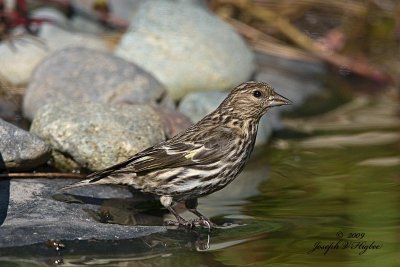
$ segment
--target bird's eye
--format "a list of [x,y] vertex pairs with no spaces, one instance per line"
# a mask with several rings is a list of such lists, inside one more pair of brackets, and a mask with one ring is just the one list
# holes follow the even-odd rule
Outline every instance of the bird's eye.
[[257,98],[261,97],[262,93],[259,91],[257,90],[253,92],[253,96]]

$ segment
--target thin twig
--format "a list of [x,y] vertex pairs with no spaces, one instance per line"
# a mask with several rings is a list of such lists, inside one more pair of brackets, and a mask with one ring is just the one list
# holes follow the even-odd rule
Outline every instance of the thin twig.
[[9,173],[5,174],[0,174],[0,179],[5,179],[9,178],[16,179],[26,179],[37,178],[58,179],[68,178],[73,179],[82,179],[86,177],[86,176],[81,174],[67,173]]
[[[342,13],[346,12],[348,14],[355,16],[360,16],[366,13],[367,11],[365,7],[362,2],[352,1],[337,1],[315,0],[305,0],[293,2],[289,1],[286,2],[281,0],[256,0],[253,2],[259,6],[263,6],[271,9],[275,7],[275,9],[279,8],[281,12],[279,13],[283,14],[289,12],[286,10],[293,10],[295,6],[306,7],[304,8],[317,7],[332,10],[332,9]],[[283,8],[283,12],[281,11]]]
[[320,59],[342,69],[346,69],[354,73],[379,82],[390,82],[394,79],[389,74],[365,61],[354,59],[330,50],[312,39],[300,31],[287,20],[271,10],[265,7],[254,5],[250,0],[244,0],[235,2],[237,1],[230,2],[238,7],[245,12],[256,18],[265,22],[274,27],[300,47],[316,56]]
[[318,59],[311,54],[300,49],[287,45],[283,43],[279,40],[271,36],[266,34],[259,30],[249,25],[243,23],[237,20],[230,18],[224,18],[229,23],[244,37],[248,40],[253,49],[261,53],[271,54],[282,57],[294,60],[300,60],[312,62],[318,61]]

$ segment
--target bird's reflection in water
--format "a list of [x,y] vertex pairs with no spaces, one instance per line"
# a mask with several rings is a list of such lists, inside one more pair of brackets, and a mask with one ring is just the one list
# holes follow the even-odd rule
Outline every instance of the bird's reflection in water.
[[[42,259],[46,264],[87,265],[106,265],[120,262],[149,260],[154,263],[159,262],[161,258],[185,252],[206,251],[213,247],[225,246],[224,237],[221,241],[221,233],[227,234],[231,229],[240,225],[240,220],[229,219],[217,216],[212,219],[221,226],[211,232],[206,228],[197,227],[192,229],[184,227],[170,226],[166,227],[166,231],[128,240],[88,240],[62,241],[65,246],[61,251],[53,251],[53,255],[47,255],[46,259]],[[136,194],[131,198],[105,198],[64,193],[53,195],[53,198],[58,201],[82,205],[82,210],[87,213],[97,222],[113,224],[137,226],[160,226],[164,224],[164,215],[169,214],[159,203],[158,199],[148,195]],[[184,211],[183,205],[178,205],[177,210]],[[211,245],[214,238],[215,245]]]
[[[156,266],[159,261],[164,258],[183,251],[205,251],[209,249],[211,237],[208,233],[202,233],[195,230],[185,231],[179,229],[169,230],[163,233],[155,234],[139,238],[126,240],[76,240],[62,241],[62,245],[62,249],[57,249],[47,245],[40,244],[11,248],[5,248],[6,251],[12,249],[12,254],[28,259],[33,255],[36,262],[47,265],[62,265],[71,266],[94,265],[113,266],[121,262],[147,262],[146,266]],[[51,241],[60,244],[61,241]]]
[[[167,229],[165,232],[152,234],[144,237],[124,240],[98,240],[94,239],[86,240],[72,240],[58,241],[52,240],[53,243],[62,244],[61,249],[59,245],[55,247],[43,244],[37,244],[25,246],[2,249],[1,253],[7,254],[10,261],[14,258],[9,256],[14,254],[16,259],[22,258],[31,262],[35,262],[42,265],[85,266],[89,265],[102,266],[128,266],[127,263],[132,262],[130,266],[155,266],[163,265],[168,266],[176,266],[176,262],[172,259],[177,257],[188,265],[196,261],[195,252],[218,250],[239,244],[258,237],[250,237],[248,236],[244,239],[228,240],[225,235],[221,240],[219,229],[215,230],[210,233],[204,229],[189,229],[178,228],[176,229]],[[210,254],[206,254],[207,261],[216,261]],[[229,232],[231,227],[222,232]],[[233,231],[237,232],[237,228]]]
[[91,265],[101,265],[108,266],[113,263],[126,262],[149,261],[150,266],[152,266],[151,262],[158,263],[157,258],[161,259],[183,251],[205,251],[209,249],[211,237],[208,233],[202,233],[195,230],[186,231],[180,230],[168,230],[164,233],[150,235],[145,237],[127,240],[87,240],[63,241],[64,247],[62,250],[52,250],[49,255],[49,251],[44,252],[40,252],[43,246],[32,248],[25,248],[32,252],[36,250],[36,257],[42,253],[43,258],[38,260],[42,263],[53,265],[63,264],[72,266]]

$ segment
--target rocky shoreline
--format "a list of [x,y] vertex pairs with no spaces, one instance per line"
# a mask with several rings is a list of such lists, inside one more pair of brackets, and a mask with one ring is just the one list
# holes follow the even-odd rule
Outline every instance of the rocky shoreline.
[[[253,79],[268,82],[281,94],[292,100],[295,107],[301,105],[308,96],[321,90],[321,85],[315,77],[324,73],[324,67],[319,62],[304,62],[261,55],[251,50],[243,39],[227,24],[209,12],[201,5],[176,1],[148,1],[138,7],[131,19],[129,29],[120,39],[119,43],[112,49],[97,35],[77,31],[59,11],[49,8],[37,10],[34,16],[51,18],[70,29],[65,30],[54,25],[46,25],[41,28],[39,36],[46,45],[15,43],[17,53],[5,43],[0,43],[0,81],[24,88],[22,111],[24,118],[32,123],[28,132],[1,119],[10,110],[0,111],[0,168],[4,173],[18,171],[33,171],[40,167],[50,167],[66,172],[95,171],[117,163],[150,146],[165,140],[182,131],[216,108],[235,85]],[[80,206],[73,203],[67,205],[53,198],[58,189],[72,181],[63,179],[2,179],[0,185],[0,247],[16,246],[42,242],[48,239],[105,239],[132,238],[166,230],[163,226],[134,227],[96,222],[88,213],[83,212]],[[280,115],[287,107],[266,114],[260,125],[256,146],[266,145],[274,130],[281,129]],[[127,189],[102,187],[77,192],[88,196],[131,198],[132,194]],[[86,206],[95,210],[99,203]],[[163,225],[160,218],[157,225]]]

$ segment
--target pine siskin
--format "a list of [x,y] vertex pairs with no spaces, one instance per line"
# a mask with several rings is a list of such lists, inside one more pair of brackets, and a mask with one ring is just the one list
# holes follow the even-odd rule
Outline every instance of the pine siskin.
[[[100,184],[117,184],[128,185],[143,192],[151,193],[160,196],[160,202],[166,208],[177,218],[177,224],[191,226],[197,223],[210,227],[214,224],[197,210],[197,198],[210,194],[223,188],[235,179],[242,170],[252,151],[254,146],[259,120],[271,107],[290,104],[289,100],[276,93],[272,87],[266,83],[250,81],[242,84],[233,89],[217,109],[183,132],[166,141],[144,150],[133,156],[125,161],[105,169],[88,175],[86,180],[64,187],[63,190],[87,185]],[[176,203],[184,201],[187,209],[200,218],[192,221],[186,221],[173,208]]]

